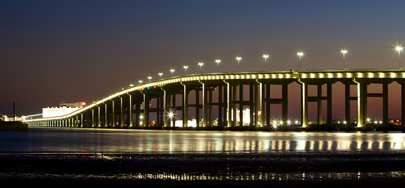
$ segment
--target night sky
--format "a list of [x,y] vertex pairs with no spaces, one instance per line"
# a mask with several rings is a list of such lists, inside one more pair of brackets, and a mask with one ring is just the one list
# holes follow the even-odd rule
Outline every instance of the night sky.
[[[199,73],[198,61],[204,61],[203,72],[215,72],[217,67],[214,60],[219,57],[222,61],[219,67],[220,71],[225,72],[238,71],[236,56],[241,55],[240,69],[244,71],[262,71],[264,67],[263,53],[268,53],[270,57],[267,61],[269,70],[299,69],[299,61],[296,54],[301,49],[305,54],[302,63],[302,69],[343,69],[341,49],[345,47],[349,51],[346,57],[347,68],[398,68],[398,54],[394,49],[397,44],[402,44],[405,40],[405,1],[348,0],[344,1],[318,1],[222,0],[183,0],[77,1],[60,1],[22,0],[10,1],[2,0],[0,4],[0,77],[1,81],[0,100],[0,114],[11,114],[13,101],[15,101],[17,115],[40,114],[43,107],[58,106],[61,101],[73,102],[80,101],[91,103],[132,84],[136,84],[141,79],[146,81],[148,75],[158,79],[157,72],[164,72],[163,78],[170,77],[169,68],[176,69],[175,75],[184,74],[183,64],[189,66],[187,73]],[[390,118],[399,117],[399,84],[393,84],[390,88]],[[342,104],[334,99],[334,116],[340,117],[344,113]],[[381,108],[373,108],[380,111],[368,110],[372,114],[382,118]],[[294,99],[289,108],[294,108],[291,113],[299,112],[299,103],[294,105]],[[333,92],[343,92],[343,86],[333,87]],[[380,107],[381,99],[373,100]]]

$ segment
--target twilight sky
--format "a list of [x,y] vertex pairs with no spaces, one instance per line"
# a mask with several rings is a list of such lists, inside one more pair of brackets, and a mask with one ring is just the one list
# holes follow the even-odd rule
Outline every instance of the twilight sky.
[[[393,47],[405,41],[405,1],[350,0],[334,1],[287,0],[283,1],[257,0],[139,0],[117,1],[96,0],[92,1],[17,0],[15,1],[0,1],[0,78],[1,82],[0,99],[0,114],[12,114],[12,101],[16,101],[17,115],[23,115],[41,113],[42,107],[57,106],[62,101],[72,102],[83,101],[90,103],[131,84],[136,84],[139,79],[147,80],[147,76],[158,77],[157,72],[164,72],[163,77],[168,77],[170,68],[176,69],[175,75],[184,74],[183,64],[189,66],[187,73],[199,72],[198,61],[204,61],[203,72],[216,72],[215,58],[223,59],[219,69],[224,72],[237,71],[236,55],[242,56],[241,71],[260,71],[264,69],[263,53],[269,53],[268,66],[271,70],[299,69],[299,61],[296,55],[296,51],[303,50],[305,55],[302,61],[302,69],[325,69],[344,68],[340,49],[347,48],[349,52],[346,59],[347,68],[398,68],[398,56]],[[399,86],[395,84],[389,88],[395,100],[390,98],[390,118],[399,117],[400,109],[397,104]],[[343,87],[336,87],[333,92],[340,92]],[[300,104],[291,104],[298,108]],[[376,114],[382,117],[379,110]]]

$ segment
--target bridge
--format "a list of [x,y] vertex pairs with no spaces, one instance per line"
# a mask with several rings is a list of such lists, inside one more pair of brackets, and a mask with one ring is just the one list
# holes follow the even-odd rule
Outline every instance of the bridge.
[[[288,103],[288,85],[294,82],[299,83],[301,91],[301,119],[300,123],[303,128],[308,127],[308,103],[313,102],[318,103],[318,123],[322,125],[322,102],[326,100],[327,106],[326,112],[327,114],[326,125],[332,125],[332,85],[340,81],[345,87],[345,122],[350,123],[351,119],[356,118],[356,126],[361,129],[367,122],[367,114],[368,98],[373,97],[383,98],[383,124],[388,125],[388,85],[395,81],[401,85],[401,118],[405,120],[405,72],[401,69],[348,69],[344,70],[318,70],[246,72],[195,74],[167,78],[135,85],[123,89],[72,113],[59,117],[32,119],[24,120],[31,126],[83,127],[113,127],[146,128],[150,127],[169,128],[174,126],[177,120],[182,120],[182,128],[190,127],[189,118],[191,114],[195,119],[197,128],[208,127],[216,127],[220,128],[244,126],[255,127],[268,127],[272,124],[271,119],[270,104],[281,104],[281,119],[280,124],[289,124]],[[270,85],[281,85],[281,98],[270,98]],[[366,87],[371,84],[382,84],[382,93],[369,93]],[[350,101],[357,101],[357,117],[350,117]],[[308,87],[311,85],[317,86],[317,95],[308,97]],[[350,96],[350,88],[354,84],[357,89],[357,97]],[[248,119],[244,119],[242,110],[245,106],[250,109]],[[182,106],[176,106],[176,98],[180,94],[182,101]],[[214,124],[213,115],[213,107],[217,107],[216,114],[218,120]],[[218,102],[213,102],[213,92],[217,92]],[[322,85],[326,85],[326,96],[322,96]],[[155,114],[156,120],[151,125],[151,114]],[[154,109],[149,104],[153,99],[156,103]],[[195,97],[195,104],[190,104],[189,99]],[[244,100],[245,93],[249,93],[249,100]],[[182,113],[173,118],[173,111]],[[244,88],[249,87],[249,92],[244,92]],[[236,113],[239,106],[240,114]],[[190,108],[194,113],[190,114]],[[202,109],[202,117],[199,116]]]

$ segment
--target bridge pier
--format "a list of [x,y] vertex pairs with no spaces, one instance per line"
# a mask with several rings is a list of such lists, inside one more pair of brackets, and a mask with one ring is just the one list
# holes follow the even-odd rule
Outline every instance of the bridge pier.
[[305,83],[300,81],[301,83],[301,124],[303,128],[307,127],[308,123],[308,85]]
[[133,104],[132,95],[128,93],[127,92],[128,98],[128,105],[127,109],[128,107],[127,113],[128,111],[127,117],[128,115],[127,119],[128,123],[127,124],[129,128],[133,128]]
[[203,113],[203,123],[202,127],[207,127],[207,118],[208,120],[207,115],[207,89],[206,84],[202,83],[202,93],[203,99],[202,97]]
[[81,115],[80,126],[81,127],[83,128],[84,126],[84,119],[83,115],[84,117],[83,113],[79,114]]
[[109,127],[113,127],[114,128],[116,123],[114,122],[116,122],[115,117],[116,119],[115,108],[115,102],[114,100],[110,100],[111,102],[111,113],[109,115],[110,119],[109,117],[110,121],[109,120],[108,125]]
[[401,85],[401,112],[402,110],[401,115],[402,126],[403,124],[404,126],[405,116],[405,83],[400,83]]
[[167,100],[168,96],[167,95],[167,91],[162,88],[161,89],[163,92],[163,125],[164,127],[168,127],[167,118],[167,112],[168,114],[167,107]]
[[182,100],[183,108],[183,126],[184,128],[188,127],[188,96],[189,92],[187,86],[188,85],[184,85],[186,84],[181,83],[183,86],[183,102]]

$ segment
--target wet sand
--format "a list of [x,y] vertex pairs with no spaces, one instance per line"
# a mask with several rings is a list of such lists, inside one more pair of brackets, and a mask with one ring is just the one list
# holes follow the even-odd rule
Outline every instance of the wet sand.
[[374,187],[402,187],[405,182],[405,152],[370,151],[354,152],[292,152],[252,153],[218,153],[196,154],[191,153],[159,154],[104,153],[83,154],[77,153],[6,153],[0,154],[0,179],[2,183],[10,183],[16,186],[33,185],[65,187],[78,186],[94,186],[109,187],[119,185],[131,186],[198,187],[221,187],[225,186],[240,187],[261,187],[278,186],[289,187],[304,186],[319,187],[323,186],[334,187],[348,186],[353,187],[363,186]]

